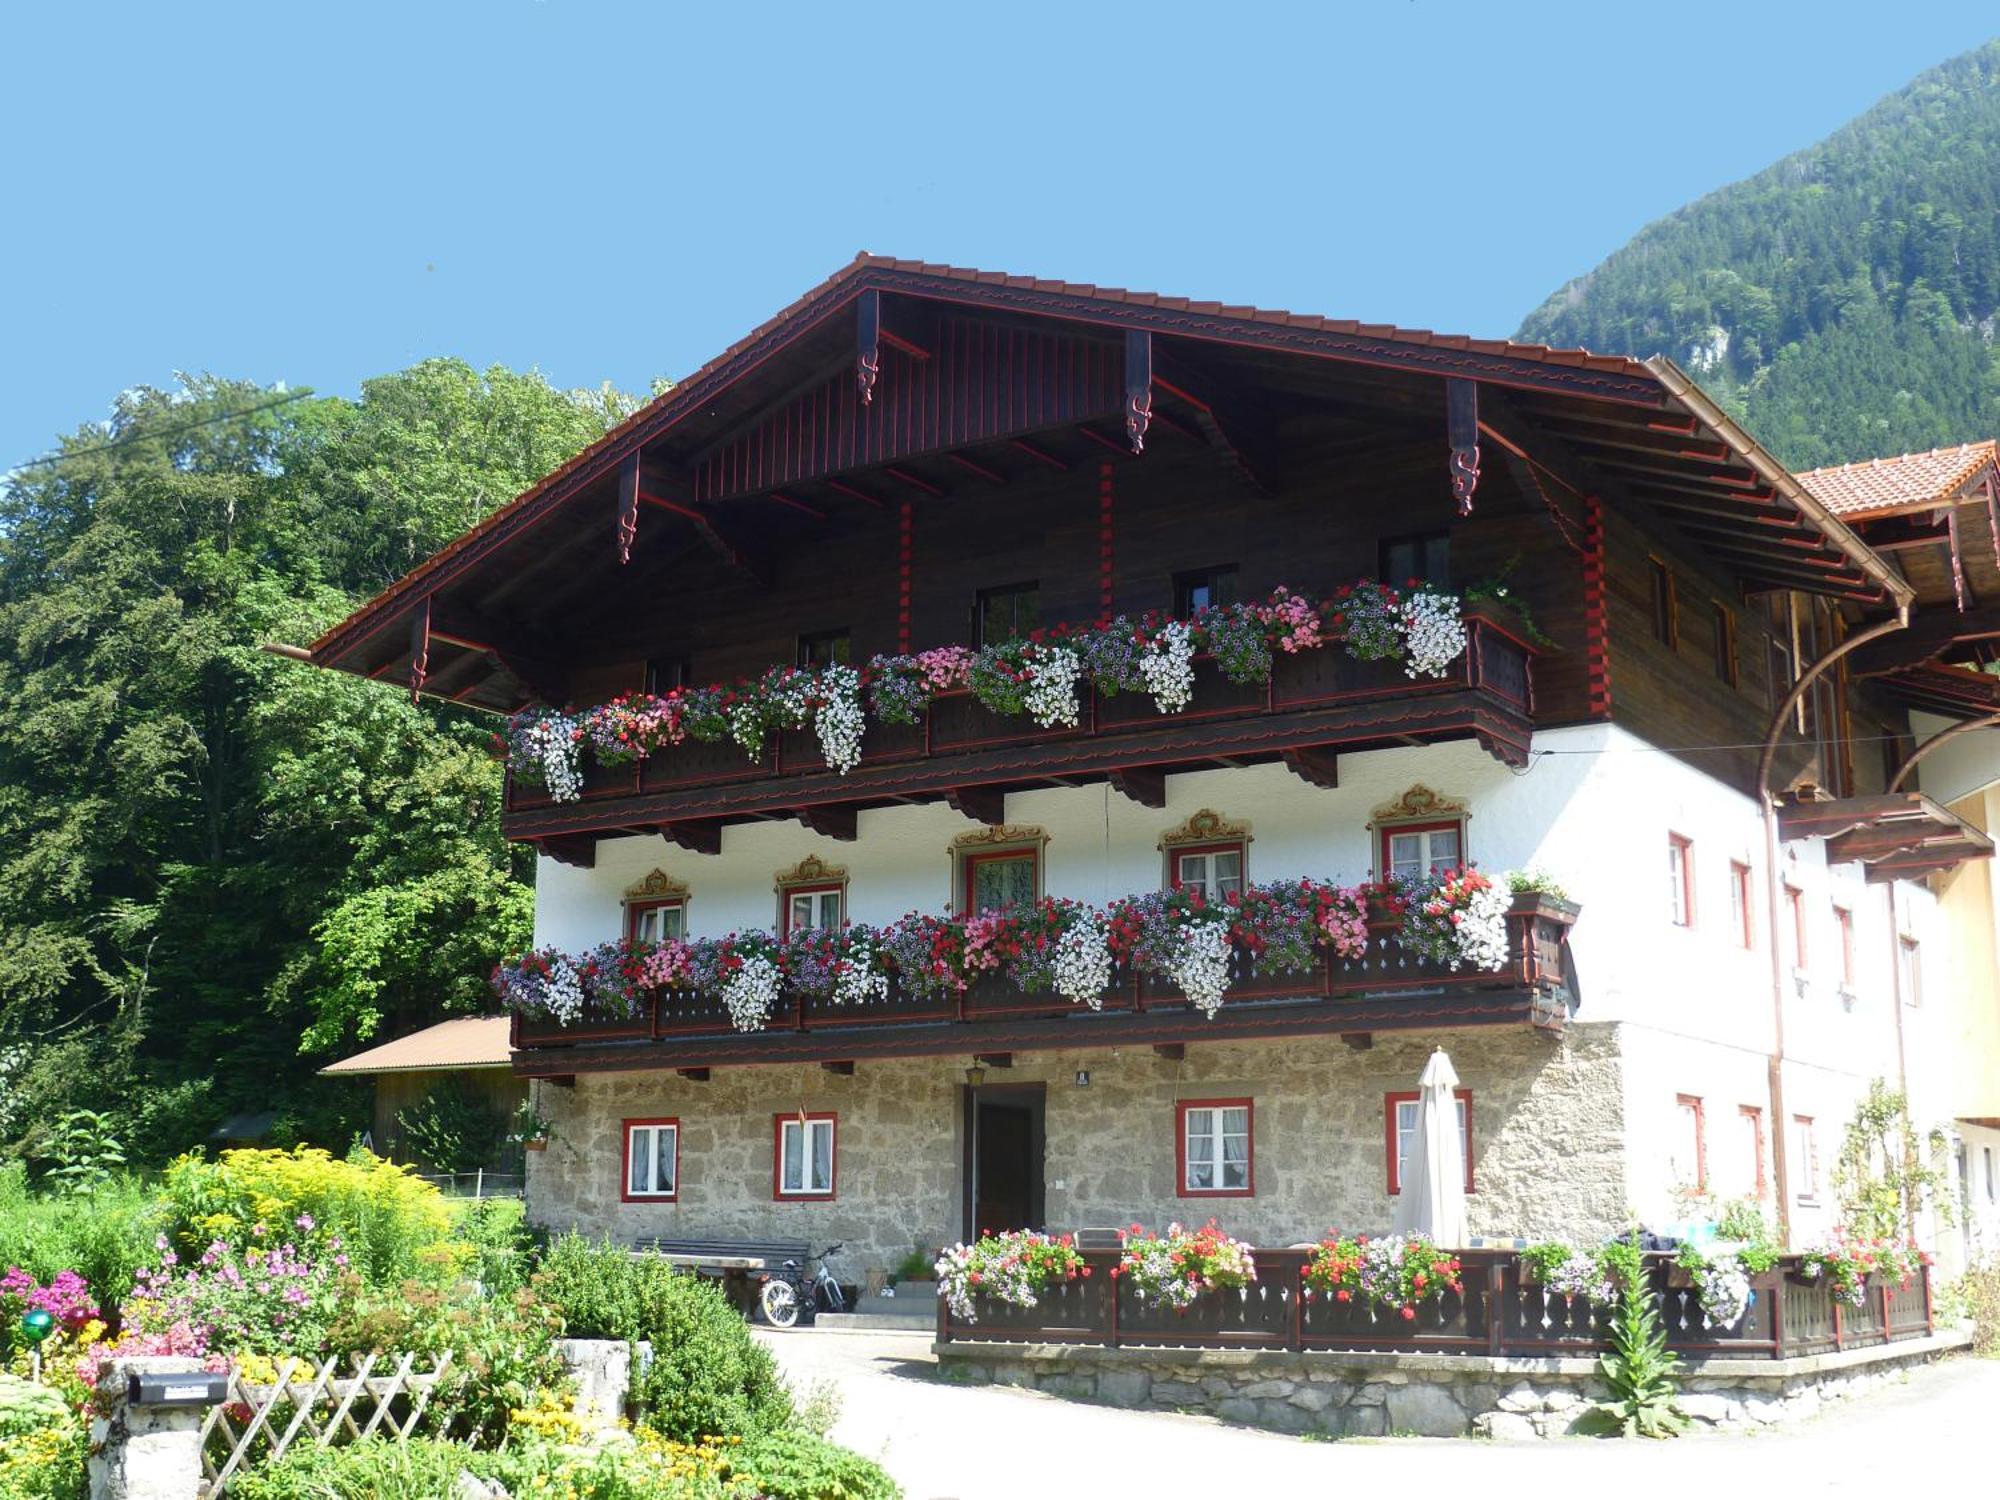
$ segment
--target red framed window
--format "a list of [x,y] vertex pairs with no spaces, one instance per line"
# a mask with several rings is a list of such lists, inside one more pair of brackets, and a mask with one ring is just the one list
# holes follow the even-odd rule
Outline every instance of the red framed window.
[[1676,1186],[1700,1192],[1707,1191],[1708,1177],[1706,1151],[1704,1104],[1701,1097],[1679,1093],[1676,1097],[1677,1116],[1675,1146],[1672,1160]]
[[1039,898],[1040,876],[1040,851],[1038,847],[1018,847],[1004,850],[967,851],[961,858],[964,910],[967,915],[1032,904]]
[[1918,940],[1907,936],[1898,936],[1898,961],[1901,967],[1901,998],[1904,1005],[1919,1006],[1923,1003],[1921,945]]
[[1794,1164],[1796,1172],[1795,1198],[1802,1203],[1817,1202],[1820,1188],[1820,1169],[1814,1117],[1795,1114],[1792,1119]]
[[636,941],[657,942],[685,937],[686,900],[683,896],[665,899],[629,901],[626,905],[626,936]]
[[812,929],[836,929],[845,925],[845,884],[839,881],[821,884],[781,887],[780,936],[787,936],[796,931]]
[[1856,975],[1853,914],[1850,909],[1836,905],[1832,909],[1839,941],[1841,964],[1841,985],[1850,991],[1854,988]]
[[[1420,1096],[1416,1091],[1386,1093],[1384,1116],[1387,1190],[1390,1195],[1399,1195],[1410,1152],[1414,1147]],[[1455,1090],[1465,1171],[1464,1189],[1468,1193],[1475,1192],[1473,1117],[1473,1094],[1469,1088]]]
[[1739,946],[1747,950],[1755,948],[1755,924],[1753,910],[1751,866],[1741,861],[1732,861],[1730,867],[1731,918]]
[[793,1112],[774,1116],[774,1200],[833,1200],[837,1195],[837,1114]]
[[1207,902],[1218,905],[1229,895],[1240,895],[1244,886],[1247,860],[1244,843],[1236,842],[1176,847],[1170,853],[1171,884],[1174,888],[1199,891]]
[[623,1152],[621,1167],[621,1199],[625,1202],[669,1202],[678,1200],[678,1118],[627,1119],[622,1122]]
[[1760,1200],[1765,1196],[1767,1191],[1765,1126],[1763,1109],[1755,1106],[1739,1106],[1739,1115],[1745,1171],[1742,1178],[1750,1195]]
[[1669,833],[1667,865],[1670,919],[1675,926],[1693,928],[1695,917],[1692,841],[1683,835]]
[[1177,1177],[1179,1197],[1254,1197],[1254,1164],[1253,1101],[1248,1098],[1180,1101],[1177,1105]]
[[1787,884],[1784,891],[1792,928],[1794,968],[1802,973],[1807,967],[1809,954],[1807,921],[1802,889]]
[[1385,878],[1417,878],[1456,870],[1467,863],[1465,831],[1462,819],[1437,822],[1393,825],[1380,829],[1380,867]]

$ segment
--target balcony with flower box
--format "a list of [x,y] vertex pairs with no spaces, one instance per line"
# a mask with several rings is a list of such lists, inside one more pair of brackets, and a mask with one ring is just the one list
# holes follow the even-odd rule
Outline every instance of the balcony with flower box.
[[582,1072],[800,1061],[845,1062],[867,1059],[1129,1045],[1178,1046],[1187,1042],[1335,1034],[1363,1046],[1376,1030],[1521,1024],[1559,1031],[1578,999],[1566,938],[1579,908],[1552,896],[1522,891],[1504,910],[1505,955],[1496,968],[1479,968],[1416,954],[1405,944],[1401,918],[1379,899],[1371,902],[1359,951],[1344,956],[1319,943],[1308,966],[1294,973],[1257,963],[1240,947],[1230,952],[1230,983],[1214,1015],[1206,1015],[1171,981],[1135,963],[1119,962],[1093,1004],[1080,1004],[1052,990],[1029,991],[996,970],[973,979],[962,989],[910,986],[893,972],[879,992],[858,1005],[786,984],[760,1027],[740,1029],[721,993],[695,988],[656,988],[607,1005],[587,997],[569,1022],[516,1013],[511,1034],[517,1074],[564,1078]]
[[1082,687],[1075,727],[997,712],[963,687],[941,691],[906,725],[868,715],[857,764],[843,774],[831,766],[812,727],[774,732],[754,760],[731,739],[685,739],[618,766],[586,760],[574,799],[560,800],[517,775],[509,777],[504,823],[509,838],[539,841],[555,857],[589,862],[589,836],[655,830],[692,848],[712,851],[727,823],[796,816],[835,838],[853,838],[858,810],[900,803],[945,800],[985,822],[1002,823],[1007,791],[1105,780],[1147,806],[1163,806],[1165,774],[1281,760],[1306,779],[1331,785],[1339,752],[1471,737],[1510,766],[1525,764],[1534,715],[1533,648],[1521,623],[1505,610],[1474,602],[1463,609],[1465,649],[1436,676],[1412,675],[1398,658],[1363,660],[1331,644],[1275,655],[1264,681],[1233,681],[1211,656],[1195,658],[1191,699],[1178,712],[1164,713],[1147,693]]

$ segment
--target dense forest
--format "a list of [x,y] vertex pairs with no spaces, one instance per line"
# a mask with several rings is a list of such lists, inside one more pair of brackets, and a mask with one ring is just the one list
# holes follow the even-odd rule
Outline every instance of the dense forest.
[[2000,356],[1993,341],[2000,302],[2000,40],[1932,69],[1824,141],[1651,224],[1597,268],[1560,289],[1521,325],[1520,338],[1643,356],[1664,351],[1701,380],[1780,457],[1798,469],[2000,434]]
[[278,1137],[343,1144],[366,1114],[363,1088],[316,1080],[315,1068],[360,1040],[483,1006],[492,959],[525,939],[531,922],[530,861],[501,838],[491,721],[259,651],[261,642],[303,642],[595,437],[633,405],[615,392],[559,392],[539,377],[439,360],[366,383],[358,400],[319,398],[206,378],[123,394],[109,423],[81,428],[50,459],[17,470],[0,493],[0,1153],[46,1162],[74,1110],[95,1110],[136,1163],[196,1144],[232,1109],[279,1110]]

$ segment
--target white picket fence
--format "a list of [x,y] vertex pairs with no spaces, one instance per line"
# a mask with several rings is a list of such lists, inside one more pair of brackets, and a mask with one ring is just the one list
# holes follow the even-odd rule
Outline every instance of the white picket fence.
[[[211,1409],[202,1430],[204,1496],[211,1500],[224,1494],[232,1478],[249,1465],[274,1461],[295,1444],[309,1439],[321,1448],[378,1434],[403,1440],[417,1433],[435,1387],[451,1364],[451,1353],[445,1350],[426,1371],[414,1368],[417,1355],[369,1355],[354,1360],[349,1374],[341,1375],[339,1357],[319,1363],[291,1357],[278,1362],[276,1383],[246,1382],[237,1367],[231,1367],[226,1402]],[[393,1366],[378,1375],[378,1365]]]

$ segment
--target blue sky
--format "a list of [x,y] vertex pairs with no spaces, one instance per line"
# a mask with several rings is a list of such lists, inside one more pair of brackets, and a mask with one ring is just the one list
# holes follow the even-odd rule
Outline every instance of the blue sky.
[[0,16],[0,175],[8,201],[0,241],[0,472],[104,411],[118,390],[188,369],[351,394],[362,379],[438,353],[542,369],[559,383],[627,386],[690,370],[861,250],[1495,336],[1650,220],[1823,135],[1917,73],[2000,30],[1992,4],[1707,3],[1379,0],[1313,5],[1032,4],[650,5],[534,0],[109,5],[9,4]]

